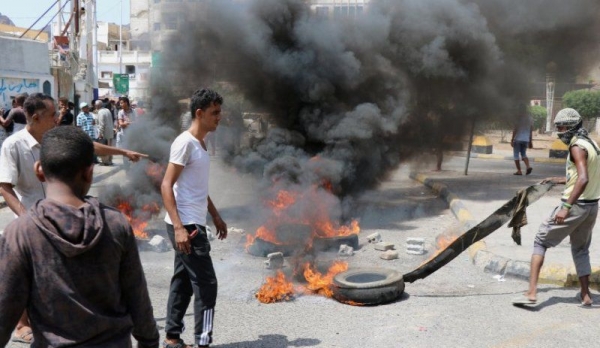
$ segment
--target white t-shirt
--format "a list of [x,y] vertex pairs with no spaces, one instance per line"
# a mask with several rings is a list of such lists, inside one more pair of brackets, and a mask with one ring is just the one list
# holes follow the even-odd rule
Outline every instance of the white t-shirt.
[[[201,144],[190,132],[186,131],[177,137],[171,145],[169,162],[175,164],[184,166],[180,175],[173,188],[177,210],[183,225],[196,224],[205,226],[208,204],[208,190],[210,159],[208,152],[202,148]],[[167,212],[165,218],[165,222],[169,224],[173,224]]]

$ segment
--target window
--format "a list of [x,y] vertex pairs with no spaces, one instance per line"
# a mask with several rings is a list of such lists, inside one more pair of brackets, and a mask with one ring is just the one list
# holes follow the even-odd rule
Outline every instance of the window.
[[172,30],[176,30],[178,27],[178,14],[174,13],[164,13],[162,18],[162,22],[164,23],[166,29]]
[[329,15],[329,7],[323,6],[319,6],[317,7],[316,8],[316,13],[317,17],[322,18],[327,18]]
[[133,65],[125,65],[125,73],[129,75],[129,79],[134,81],[136,72],[136,67]]
[[101,74],[101,78],[106,79],[111,79],[113,77],[113,73],[110,71],[102,71]]
[[153,26],[153,30],[155,31],[159,31],[161,28],[161,24],[159,23],[154,23]]

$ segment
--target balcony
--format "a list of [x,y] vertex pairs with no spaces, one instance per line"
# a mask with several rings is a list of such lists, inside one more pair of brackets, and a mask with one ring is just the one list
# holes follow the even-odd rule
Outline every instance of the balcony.
[[[122,51],[122,64],[151,64],[151,53],[148,51]],[[110,64],[119,64],[120,60],[118,51],[98,51],[99,63]]]

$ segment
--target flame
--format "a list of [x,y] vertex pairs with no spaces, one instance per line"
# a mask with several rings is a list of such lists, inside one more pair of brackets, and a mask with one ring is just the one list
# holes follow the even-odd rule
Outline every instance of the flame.
[[420,267],[436,257],[443,251],[459,237],[456,235],[439,235],[436,239],[436,247],[437,251],[430,257],[428,259],[421,263]]
[[134,234],[136,238],[144,239],[148,238],[148,234],[144,231],[148,224],[147,221],[154,215],[158,214],[160,211],[159,205],[155,202],[150,203],[141,207],[141,213],[135,214],[135,210],[130,203],[126,200],[122,199],[118,199],[119,203],[115,206],[119,210],[125,215],[133,230]]
[[306,287],[309,291],[326,297],[332,297],[333,295],[331,288],[334,276],[348,269],[348,263],[343,261],[335,261],[329,268],[326,274],[323,274],[317,271],[309,262],[304,265],[304,276],[308,284]]
[[[274,199],[265,202],[265,206],[269,207],[272,213],[265,223],[256,230],[254,236],[247,235],[245,248],[247,249],[259,238],[270,243],[280,245],[284,243],[278,239],[276,228],[281,224],[299,224],[310,225],[312,228],[312,236],[311,240],[316,237],[325,237],[348,236],[359,233],[360,229],[358,221],[354,220],[348,225],[341,225],[331,220],[330,213],[331,207],[321,200],[322,188],[315,185],[305,192],[295,192],[287,190],[282,190],[278,191]],[[305,203],[303,209],[303,216],[298,217],[297,210],[293,214],[290,209],[300,200]],[[324,183],[325,190],[331,191],[331,183]],[[309,247],[313,243],[309,241],[307,246]]]
[[292,283],[288,281],[285,275],[282,271],[278,271],[274,277],[267,277],[264,283],[259,290],[254,296],[262,303],[271,303],[291,300],[294,296],[294,287]]
[[156,187],[160,187],[164,174],[166,170],[166,166],[158,163],[148,163],[145,168],[145,172],[150,178],[152,182]]

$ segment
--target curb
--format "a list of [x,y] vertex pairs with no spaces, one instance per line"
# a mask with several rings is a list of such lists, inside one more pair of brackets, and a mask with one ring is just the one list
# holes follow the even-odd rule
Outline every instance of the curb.
[[[508,160],[512,161],[514,157],[510,156],[506,156],[490,154],[471,153],[470,158],[486,159],[501,160]],[[554,158],[532,157],[528,157],[531,163],[542,163],[561,164],[565,164],[566,159],[562,158]],[[451,152],[452,156],[463,157],[467,157],[466,153],[462,152]]]
[[[472,263],[487,272],[509,276],[525,280],[529,280],[530,262],[513,260],[500,256],[494,254],[487,250],[486,243],[482,240],[470,246],[467,250]],[[478,221],[474,219],[472,215],[458,197],[448,189],[446,185],[430,178],[423,174],[411,173],[410,178],[421,183],[432,190],[440,197],[445,200],[453,214],[457,219],[467,230],[478,224]],[[578,286],[578,278],[574,266],[566,267],[559,264],[544,264],[540,273],[539,280],[539,284],[552,284],[565,287]],[[590,278],[590,285],[600,287],[600,268],[593,266]]]

